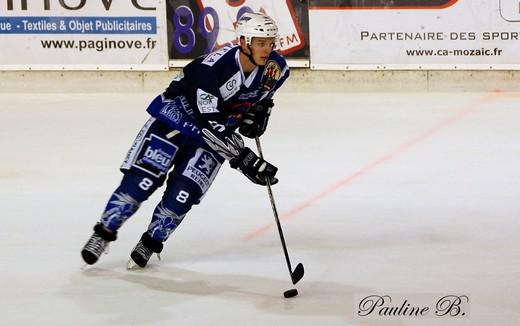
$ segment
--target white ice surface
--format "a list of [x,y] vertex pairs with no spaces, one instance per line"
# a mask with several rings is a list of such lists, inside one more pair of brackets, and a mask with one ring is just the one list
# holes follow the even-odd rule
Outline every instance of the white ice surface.
[[[278,96],[269,131],[262,139],[266,158],[279,166],[280,183],[273,188],[281,216],[285,216],[295,208],[302,207],[282,222],[293,265],[301,261],[307,270],[297,288],[301,294],[293,299],[283,299],[282,293],[291,287],[276,228],[271,227],[248,241],[243,237],[274,221],[265,188],[250,184],[244,176],[225,165],[202,204],[193,209],[165,246],[161,263],[154,259],[145,270],[128,272],[125,268],[129,253],[148,224],[152,211],[161,196],[161,189],[120,229],[119,238],[97,264],[83,271],[79,252],[121,176],[118,168],[136,133],[148,117],[144,110],[154,94],[70,95],[0,94],[0,325],[419,325],[520,325],[520,94],[510,93],[319,94],[283,93]],[[386,295],[411,301],[427,300],[433,309],[426,318],[400,317],[369,318],[356,316],[360,299],[371,294]],[[469,297],[468,314],[464,318],[434,317],[435,300],[447,294],[464,294]]]

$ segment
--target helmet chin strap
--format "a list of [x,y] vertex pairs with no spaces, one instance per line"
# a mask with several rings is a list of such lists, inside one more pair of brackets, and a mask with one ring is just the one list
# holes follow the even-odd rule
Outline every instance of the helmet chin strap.
[[240,47],[240,51],[248,58],[250,62],[256,66],[259,66],[255,61],[252,55],[252,51],[253,52],[249,44],[247,44],[247,48],[248,48],[250,52],[249,54],[243,51],[242,47]]

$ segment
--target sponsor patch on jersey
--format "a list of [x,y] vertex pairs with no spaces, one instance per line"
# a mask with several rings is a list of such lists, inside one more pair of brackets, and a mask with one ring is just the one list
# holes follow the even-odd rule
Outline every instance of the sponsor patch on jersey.
[[202,60],[202,64],[204,64],[208,66],[213,66],[219,59],[223,57],[225,53],[229,51],[232,48],[230,47],[225,47],[218,50],[207,55],[203,61]]
[[279,65],[276,61],[272,60],[269,60],[265,65],[261,83],[260,85],[260,89],[265,92],[271,91],[277,82],[281,77],[281,69]]
[[172,143],[153,134],[144,140],[133,166],[148,173],[157,178],[167,173],[169,169],[172,165],[173,159],[178,149],[178,147]]
[[207,191],[214,179],[221,165],[212,153],[202,148],[198,148],[193,158],[191,158],[182,174],[184,176],[192,180],[199,186],[203,194]]
[[217,108],[218,104],[218,98],[215,96],[200,89],[197,89],[197,105],[201,113],[205,114],[210,113],[217,113],[219,112]]
[[235,74],[219,88],[220,93],[224,101],[228,100],[230,98],[237,93],[240,89],[241,81],[242,83],[241,76],[241,72],[239,71]]
[[240,100],[248,100],[257,97],[259,92],[258,90],[254,90],[254,91],[246,93],[241,94],[238,98]]
[[139,132],[135,139],[124,160],[121,166],[121,169],[130,169],[131,166],[136,157],[139,152],[139,149],[146,135],[146,134],[153,123],[156,119],[152,117],[151,117],[145,124]]

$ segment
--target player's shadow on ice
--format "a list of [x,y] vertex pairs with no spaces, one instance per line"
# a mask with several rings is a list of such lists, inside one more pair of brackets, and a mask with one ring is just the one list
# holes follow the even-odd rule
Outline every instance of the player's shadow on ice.
[[[370,289],[351,286],[341,283],[322,281],[306,281],[305,276],[298,285],[299,296],[289,299],[283,298],[283,292],[293,287],[288,281],[255,276],[205,273],[163,265],[153,265],[144,270],[128,271],[121,268],[107,269],[92,267],[73,276],[71,283],[73,287],[84,287],[83,291],[74,290],[79,294],[72,297],[88,314],[106,315],[110,322],[118,324],[146,322],[151,323],[172,320],[183,315],[189,320],[188,311],[221,310],[229,310],[231,306],[240,309],[245,304],[252,304],[260,314],[272,315],[277,314],[298,317],[312,316],[317,317],[329,317],[345,321],[360,320],[354,316],[360,295],[374,292]],[[237,314],[237,324],[247,323],[247,319],[240,322],[240,318],[246,318],[245,314]],[[95,302],[97,297],[107,298],[107,304],[103,305],[99,301]],[[190,300],[199,308],[188,308]],[[391,325],[402,325],[398,320]],[[133,311],[131,320],[127,311]],[[139,311],[143,311],[144,316],[139,315]],[[107,295],[101,295],[100,291]]]

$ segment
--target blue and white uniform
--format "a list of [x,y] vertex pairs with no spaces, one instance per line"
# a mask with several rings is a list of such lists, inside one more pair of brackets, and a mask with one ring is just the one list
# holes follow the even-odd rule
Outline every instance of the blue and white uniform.
[[194,60],[183,69],[183,77],[174,79],[164,93],[156,97],[146,110],[151,116],[138,134],[125,159],[121,169],[124,174],[122,182],[112,195],[106,207],[101,220],[104,226],[113,231],[117,231],[126,220],[136,212],[140,204],[167,180],[167,185],[161,201],[156,208],[147,233],[155,240],[164,242],[183,219],[194,204],[198,204],[211,185],[222,163],[227,159],[233,158],[236,153],[229,149],[240,137],[235,131],[238,127],[244,114],[249,107],[265,99],[271,99],[276,91],[289,76],[289,69],[283,57],[273,50],[270,55],[265,66],[257,66],[252,72],[245,74],[239,61],[240,47],[235,46],[223,48]]

